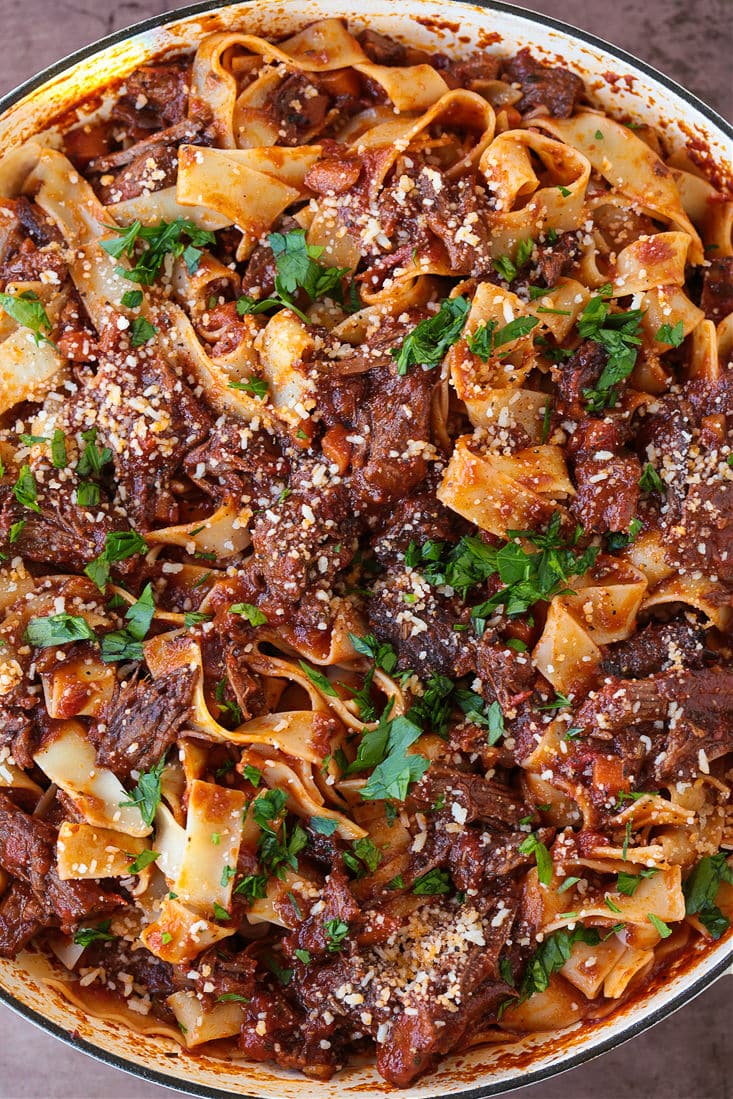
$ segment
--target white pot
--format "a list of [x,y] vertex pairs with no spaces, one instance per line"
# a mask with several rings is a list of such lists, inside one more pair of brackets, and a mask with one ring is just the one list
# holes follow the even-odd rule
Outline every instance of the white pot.
[[[673,148],[691,146],[718,185],[733,183],[731,127],[692,95],[650,67],[593,36],[543,16],[501,3],[472,4],[435,0],[360,0],[356,14],[339,0],[261,0],[224,7],[205,4],[162,15],[89,46],[43,72],[0,101],[0,153],[47,127],[83,100],[95,101],[107,83],[155,57],[192,48],[211,31],[236,27],[268,37],[280,37],[324,16],[347,15],[351,26],[368,27],[402,37],[434,51],[464,53],[481,46],[506,55],[528,45],[542,58],[564,62],[581,75],[597,103],[613,114],[654,125]],[[49,965],[39,955],[24,953],[16,962],[0,961],[0,1000],[42,1028],[101,1060],[139,1076],[199,1096],[233,1095],[294,1099],[376,1099],[392,1091],[370,1066],[352,1067],[325,1084],[265,1064],[225,1063],[204,1055],[189,1055],[168,1039],[136,1035],[110,1021],[90,1016],[72,1007],[44,981]],[[699,942],[697,950],[649,985],[645,993],[602,1022],[469,1051],[447,1059],[438,1071],[409,1089],[409,1095],[429,1099],[447,1095],[473,1099],[501,1093],[572,1068],[638,1034],[688,1002],[731,966],[733,939],[730,934],[710,947]]]

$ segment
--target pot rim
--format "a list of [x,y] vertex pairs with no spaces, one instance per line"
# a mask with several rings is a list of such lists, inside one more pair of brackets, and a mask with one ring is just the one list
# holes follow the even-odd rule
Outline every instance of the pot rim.
[[[522,1072],[512,1078],[482,1083],[445,1095],[445,1099],[487,1099],[560,1075],[592,1060],[638,1036],[689,1003],[731,968],[733,961],[733,937],[727,950],[713,965],[706,956],[688,970],[688,977],[698,969],[699,973],[675,994],[652,1010],[641,1011],[639,1017],[620,1023],[618,1028],[602,1039],[583,1046],[576,1052],[564,1053],[561,1060]],[[458,5],[464,4],[517,17],[544,29],[550,28],[602,51],[611,57],[635,68],[699,113],[723,135],[733,142],[733,125],[715,110],[683,86],[642,59],[596,35],[562,20],[501,0],[450,0]],[[91,42],[48,66],[0,97],[0,120],[7,111],[28,95],[76,65],[138,34],[213,11],[255,2],[251,0],[205,0],[144,19]],[[131,1076],[201,1099],[222,1099],[233,1094],[225,1087],[213,1087],[139,1064],[74,1035],[36,1010],[23,1003],[0,986],[0,1003],[70,1047]],[[241,1099],[259,1099],[254,1095],[239,1093]],[[312,1089],[314,1082],[304,1080],[304,1085]]]

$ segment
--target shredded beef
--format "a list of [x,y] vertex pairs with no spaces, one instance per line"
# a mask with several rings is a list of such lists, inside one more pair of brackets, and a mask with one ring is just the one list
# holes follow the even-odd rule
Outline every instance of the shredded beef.
[[541,277],[547,287],[554,287],[560,277],[565,276],[575,262],[580,252],[580,247],[576,236],[571,233],[562,233],[554,243],[549,243],[538,246],[536,262]]
[[167,673],[154,680],[132,681],[122,688],[109,706],[102,733],[97,745],[97,759],[100,765],[108,767],[120,777],[127,778],[132,770],[141,772],[149,770],[161,759],[174,742],[190,708],[196,674],[188,668],[181,668]]
[[528,699],[532,692],[535,676],[531,660],[528,656],[494,641],[490,636],[485,634],[477,646],[477,674],[482,683],[482,695],[490,701],[497,700],[504,712],[514,711],[520,703]]
[[208,1009],[213,1008],[220,998],[235,996],[250,999],[254,992],[254,975],[256,968],[256,960],[244,951],[232,954],[223,944],[204,952],[196,960],[195,967],[186,966],[186,981],[193,980],[196,994]]
[[522,88],[523,97],[516,106],[522,115],[541,107],[547,108],[550,115],[559,118],[568,118],[573,112],[584,90],[583,82],[577,75],[560,66],[546,66],[532,57],[529,49],[524,48],[504,66],[510,81],[519,83]]
[[366,29],[358,35],[358,41],[370,60],[379,65],[401,65],[405,63],[407,51],[403,45],[395,40],[370,29]]
[[128,126],[133,137],[142,136],[146,131],[161,130],[185,119],[188,99],[188,85],[190,73],[190,64],[184,60],[140,67],[127,77],[125,94],[118,99],[112,110],[112,119]]
[[471,773],[462,772],[445,765],[434,763],[411,791],[411,797],[424,808],[433,808],[437,801],[445,805],[448,816],[454,816],[452,806],[456,805],[466,812],[465,821],[498,821],[506,825],[516,825],[527,813],[527,808],[522,799],[502,783]]
[[681,720],[702,730],[711,749],[707,758],[712,759],[733,747],[733,671],[719,666],[714,667],[667,671],[644,679],[610,679],[580,707],[574,720],[577,725],[596,736],[609,736],[629,726],[651,721],[665,721],[669,716],[670,703],[675,704],[681,712]]
[[708,319],[712,320],[717,324],[733,311],[733,255],[712,259],[709,267],[705,268],[703,279],[703,287],[700,305]]
[[219,502],[229,502],[237,506],[252,502],[259,507],[269,503],[275,493],[274,485],[288,481],[289,464],[264,432],[253,433],[248,428],[230,422],[216,425],[209,437],[184,458],[183,470],[199,487]]
[[259,678],[249,671],[246,665],[247,649],[250,647],[248,643],[233,641],[226,654],[225,662],[227,678],[242,715],[242,720],[247,721],[266,710],[266,702],[264,689]]
[[599,343],[591,340],[584,340],[569,360],[553,370],[558,392],[556,407],[561,416],[580,421],[586,415],[586,401],[583,390],[594,388],[605,368],[607,361],[607,353]]
[[[474,665],[473,641],[468,633],[454,630],[456,624],[468,625],[469,612],[457,597],[446,597],[431,589],[427,592],[417,609],[413,611],[403,596],[413,593],[407,574],[398,570],[377,582],[367,608],[370,626],[381,639],[389,640],[399,655],[400,669],[413,668],[419,676],[443,675],[454,677],[467,674]],[[424,623],[428,629],[423,629],[419,623]]]
[[[271,115],[278,126],[278,144],[289,146],[300,145],[308,136],[318,132],[323,125],[330,106],[330,97],[320,89],[319,79],[316,74],[296,72],[286,78],[277,89],[269,102],[268,107]],[[310,91],[316,89],[315,95]]]
[[360,510],[377,509],[403,496],[423,480],[428,469],[423,447],[431,441],[431,405],[433,390],[439,379],[438,372],[414,369],[399,377],[393,361],[386,365],[374,367],[368,374],[368,388],[355,425],[355,437],[363,438],[364,442],[355,444],[352,460],[351,490],[355,505]]
[[340,570],[348,564],[354,553],[353,523],[347,490],[343,484],[332,482],[321,488],[315,512],[311,507],[312,492],[294,492],[273,509],[269,508],[255,517],[252,528],[252,542],[256,557],[256,563],[266,585],[268,598],[292,606],[297,605],[314,585],[329,585]]
[[642,471],[641,465],[636,455],[613,453],[609,451],[598,450],[592,453],[582,452],[576,460],[574,470],[576,494],[572,501],[570,510],[580,523],[587,534],[628,531],[630,523],[637,513],[640,490],[639,481]]
[[703,631],[697,623],[692,623],[686,618],[676,618],[668,622],[651,622],[631,638],[605,648],[601,669],[604,674],[618,677],[643,678],[668,669],[671,665],[679,662],[686,668],[701,668],[705,648]]
[[[23,521],[22,529],[13,544],[14,552],[21,554],[25,560],[45,564],[51,557],[57,565],[81,572],[88,563],[104,550],[107,533],[128,529],[128,525],[112,514],[105,504],[96,505],[93,510],[79,507],[71,496],[72,489],[67,482],[39,498],[39,511],[35,512],[23,507],[16,499],[10,486],[0,487],[0,540],[6,542],[14,524]],[[119,578],[128,575],[136,566],[129,560],[112,564],[112,570]]]
[[14,881],[0,899],[0,958],[14,958],[18,952],[24,948],[33,937],[49,923],[49,914],[47,908],[36,896],[29,886],[20,881]]
[[[83,919],[113,911],[126,902],[123,897],[111,891],[100,882],[89,880],[61,880],[58,875],[55,855],[56,829],[46,822],[21,811],[6,794],[0,793],[0,866],[30,887],[38,903],[44,910],[44,925],[58,924],[67,934]],[[36,913],[38,906],[34,906],[31,913]]]
[[[83,419],[89,399],[98,407],[99,439],[112,449],[116,477],[124,494],[125,507],[136,528],[144,532],[158,524],[168,525],[178,520],[178,506],[171,490],[171,481],[185,454],[209,436],[212,421],[201,402],[163,360],[152,352],[139,352],[133,362],[105,361],[86,388],[81,413]],[[146,401],[151,411],[151,417],[143,417],[138,410],[141,399]],[[120,335],[105,334],[107,340],[111,337],[116,347]],[[126,445],[119,446],[119,439],[125,440]],[[159,409],[160,419],[154,422]]]
[[702,571],[705,576],[717,576],[722,583],[733,588],[733,481],[715,480],[705,484],[696,484],[690,490],[685,500],[678,520],[670,522],[666,554],[666,560],[686,572]]

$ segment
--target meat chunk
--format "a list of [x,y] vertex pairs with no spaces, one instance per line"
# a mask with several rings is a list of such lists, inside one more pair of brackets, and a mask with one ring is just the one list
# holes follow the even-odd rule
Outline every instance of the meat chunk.
[[101,737],[97,745],[97,759],[100,765],[108,767],[120,777],[128,778],[131,770],[143,772],[151,769],[165,754],[174,741],[190,709],[196,674],[188,668],[180,668],[165,674],[155,680],[133,681],[124,686],[110,705]]
[[586,399],[583,392],[587,389],[593,389],[604,371],[607,361],[607,353],[599,343],[591,340],[584,340],[568,361],[553,370],[558,391],[557,410],[561,416],[580,421],[586,415]]
[[59,284],[67,279],[68,269],[61,253],[54,245],[47,247],[39,248],[27,237],[14,253],[0,265],[0,284],[6,285],[11,282],[33,282],[50,277]]
[[405,47],[395,40],[370,29],[366,29],[358,35],[358,40],[362,48],[371,61],[379,65],[401,65],[405,63],[407,54]]
[[271,1061],[284,1066],[298,1069],[308,1076],[323,1080],[331,1078],[339,1063],[339,1043],[336,1039],[334,1023],[325,1020],[322,1012],[314,1011],[307,1016],[286,999],[278,989],[273,988],[265,990],[257,990],[243,1009],[244,1016],[240,1033],[239,1044],[247,1059],[258,1062]]
[[[112,515],[106,503],[101,503],[92,510],[81,508],[71,499],[71,489],[67,483],[39,497],[39,512],[31,511],[18,503],[10,486],[0,487],[0,539],[5,542],[9,538],[11,527],[23,520],[23,525],[13,544],[13,551],[22,555],[25,560],[47,564],[50,558],[57,565],[81,572],[88,563],[103,551],[108,533],[129,528],[119,517]],[[129,560],[113,564],[112,570],[118,577],[129,575],[137,566]]]
[[268,505],[288,476],[289,464],[264,432],[253,433],[250,428],[232,422],[218,423],[206,441],[187,455],[183,463],[183,470],[200,488],[219,502],[230,502],[238,506],[250,501],[258,507]]
[[190,72],[190,66],[187,61],[182,60],[166,63],[142,66],[127,77],[124,94],[112,108],[112,119],[127,125],[134,138],[146,131],[160,130],[179,122],[185,118],[187,108]]
[[686,668],[701,668],[704,649],[704,633],[700,627],[681,617],[667,622],[651,622],[628,640],[606,647],[601,667],[603,674],[636,679],[643,678],[668,669],[671,665],[679,663]]
[[323,125],[330,106],[330,97],[321,89],[317,75],[297,72],[286,78],[277,89],[267,105],[270,113],[278,127],[278,144],[292,146],[300,144],[309,137],[319,132]]
[[713,260],[704,272],[702,294],[700,304],[707,318],[712,320],[717,324],[733,311],[733,256],[725,256]]
[[[368,374],[368,388],[355,425],[355,435],[365,441],[355,445],[352,460],[353,475],[350,489],[358,510],[375,510],[402,497],[423,480],[427,472],[426,450],[429,454],[431,439],[431,406],[433,391],[439,379],[438,371],[411,370],[404,376],[398,375],[392,359],[387,365],[374,367]],[[362,352],[369,353],[366,345]]]
[[668,529],[670,537],[665,559],[686,572],[702,571],[705,576],[716,576],[727,586],[733,588],[733,481],[714,480],[707,483],[693,485],[685,499],[679,520],[670,522]]
[[576,714],[575,723],[596,736],[608,736],[621,731],[627,726],[652,721],[664,721],[669,717],[669,703],[675,703],[681,713],[680,720],[698,727],[710,741],[712,751],[707,758],[712,759],[730,749],[733,736],[733,670],[718,666],[707,668],[668,671],[643,679],[609,679],[593,696],[584,702]]
[[256,564],[267,587],[267,596],[277,603],[296,606],[312,588],[329,586],[338,572],[351,561],[354,551],[354,523],[346,487],[339,483],[331,483],[320,488],[317,508],[310,507],[313,496],[311,491],[295,491],[274,509],[268,509],[255,517],[252,529],[252,542],[256,557]]
[[516,106],[523,115],[542,107],[546,109],[551,116],[558,118],[570,117],[584,91],[583,82],[577,75],[560,66],[546,66],[532,57],[529,49],[524,48],[505,65],[505,71],[510,81],[519,83],[522,89],[523,97]]
[[311,190],[318,194],[324,195],[341,193],[350,189],[356,185],[361,173],[361,164],[357,158],[350,157],[345,153],[338,156],[332,155],[319,159],[305,174],[304,183]]
[[248,999],[254,994],[254,975],[256,968],[256,960],[245,952],[231,953],[221,946],[204,951],[196,961],[195,968],[196,978],[193,977],[190,968],[186,966],[188,979],[193,980],[196,993],[204,1004],[210,1008],[222,997],[236,996]]
[[436,58],[434,63],[450,88],[475,89],[479,90],[489,82],[497,79],[501,66],[501,62],[499,58],[490,54],[483,54],[479,53],[468,56],[460,60],[454,60],[443,57]]
[[556,242],[539,245],[537,249],[537,265],[540,276],[548,288],[555,286],[559,278],[565,275],[573,265],[579,254],[580,249],[577,237],[571,233],[564,233],[558,236]]
[[438,802],[446,806],[448,814],[457,819],[452,807],[456,805],[466,813],[458,813],[467,823],[478,820],[497,822],[506,825],[517,825],[528,812],[526,804],[512,791],[500,782],[486,779],[480,775],[463,772],[434,762],[409,795],[422,807],[431,808]]
[[124,898],[92,880],[62,881],[57,874],[55,854],[56,829],[46,822],[24,812],[15,805],[7,795],[0,793],[0,865],[10,874],[29,886],[39,905],[28,910],[34,920],[39,906],[44,911],[44,925],[59,925],[67,934],[83,919],[113,911],[124,903]]
[[404,595],[413,595],[412,580],[407,572],[395,569],[376,583],[373,596],[368,602],[368,613],[370,626],[381,640],[388,640],[398,653],[400,670],[411,668],[424,678],[434,675],[454,677],[465,675],[475,666],[474,643],[468,632],[459,632],[453,628],[457,625],[468,625],[469,611],[457,597],[448,597],[425,585],[418,603],[407,603]]
[[158,524],[167,525],[178,521],[178,506],[171,490],[171,481],[185,454],[209,436],[212,424],[207,412],[188,387],[154,351],[139,352],[131,362],[126,345],[120,346],[120,332],[105,332],[104,341],[113,347],[95,376],[90,380],[71,414],[78,416],[83,427],[87,426],[90,402],[94,409],[100,437],[112,451],[116,476],[127,511],[135,527],[144,532]]
[[[478,276],[491,269],[491,233],[488,201],[484,195],[476,189],[471,178],[453,180],[433,169],[423,169],[416,178],[416,190],[428,230],[440,241],[447,254],[452,273]],[[456,232],[456,225],[470,225],[471,229],[468,240]]]
[[41,929],[48,925],[48,911],[35,895],[29,886],[19,881],[14,881],[0,899],[0,958],[14,958]]
[[306,915],[293,932],[282,941],[286,956],[295,956],[295,949],[307,950],[313,957],[322,958],[332,953],[332,942],[327,933],[326,928],[330,921],[340,921],[351,926],[361,915],[360,909],[351,892],[346,875],[341,870],[334,870],[327,877],[322,896],[323,905],[318,905],[315,913]]
[[577,492],[572,501],[571,510],[587,533],[625,532],[636,515],[640,493],[639,482],[642,470],[639,460],[632,454],[624,456],[606,451],[599,451],[594,454],[580,456],[575,464],[574,477]]
[[119,171],[109,183],[101,184],[98,189],[100,199],[106,205],[124,201],[174,185],[177,177],[178,157],[176,148],[162,142],[144,143],[144,147],[137,157]]
[[489,701],[497,700],[505,714],[509,714],[531,695],[534,684],[535,674],[529,656],[495,642],[488,635],[484,635],[477,648],[477,674],[482,683],[482,694]]

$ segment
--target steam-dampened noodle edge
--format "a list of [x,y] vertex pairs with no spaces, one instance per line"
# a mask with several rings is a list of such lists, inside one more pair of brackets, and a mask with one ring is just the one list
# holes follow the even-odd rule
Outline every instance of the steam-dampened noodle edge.
[[5,154],[0,173],[0,957],[41,950],[57,968],[48,988],[86,1011],[216,1056],[273,1062],[324,1080],[372,1048],[382,1077],[402,1090],[456,1049],[603,1019],[684,957],[728,934],[733,908],[731,805],[733,521],[733,202],[661,134],[600,112],[577,75],[523,51],[447,58],[329,18],[274,43],[240,30],[207,35],[195,51],[137,69],[85,123],[41,135]]

